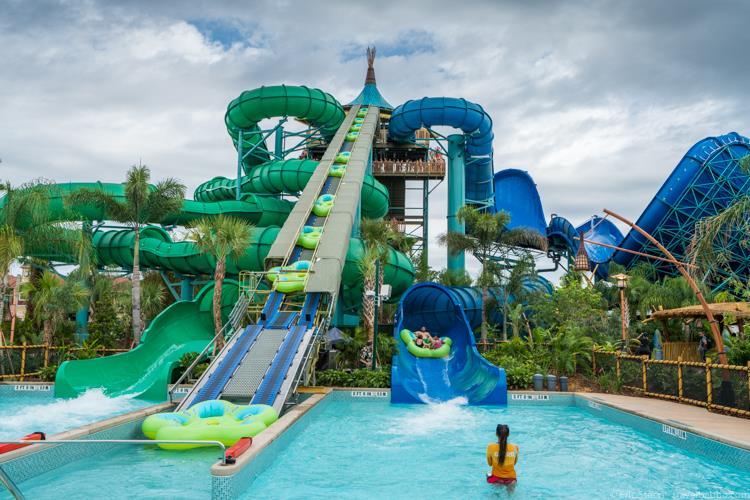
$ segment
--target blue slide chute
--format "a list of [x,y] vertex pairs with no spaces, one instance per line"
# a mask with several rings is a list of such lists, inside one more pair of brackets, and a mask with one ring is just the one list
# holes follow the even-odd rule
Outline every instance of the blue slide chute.
[[[750,139],[732,132],[725,135],[703,139],[694,145],[680,161],[639,218],[636,224],[659,240],[678,259],[683,261],[697,221],[717,214],[744,196],[750,196],[750,177],[741,170],[739,163],[740,159],[750,154]],[[734,273],[747,275],[750,271],[750,252],[735,238],[725,244],[727,260],[726,264]],[[630,230],[620,245],[624,249],[659,255],[659,251],[635,230]],[[629,268],[641,258],[623,251],[616,251],[612,260]],[[674,274],[676,270],[671,264],[650,260],[660,273]]]
[[536,185],[528,172],[517,169],[504,169],[494,174],[494,212],[506,211],[511,217],[508,229],[521,228],[533,230],[546,236],[546,223],[542,205]]
[[[577,227],[565,218],[553,215],[550,223],[547,228],[547,236],[550,250],[561,254],[576,255],[579,244],[578,240],[579,234],[583,233],[585,239],[609,245],[617,246],[622,241],[623,236],[619,229],[608,219],[604,219],[598,216],[594,216]],[[585,242],[584,246],[590,262],[590,271],[596,269],[596,276],[601,279],[607,279],[610,261],[614,252],[614,249],[591,243]]]
[[446,126],[457,128],[469,136],[466,142],[465,151],[466,155],[465,192],[467,201],[493,204],[493,173],[492,156],[494,135],[492,131],[492,120],[481,106],[461,98],[441,97],[425,97],[418,100],[410,100],[400,105],[394,110],[389,123],[389,137],[396,142],[408,142],[412,140],[415,131],[423,127]]
[[[468,313],[473,321],[477,321],[476,306],[476,294],[465,288],[454,289],[433,283],[420,283],[409,289],[402,298],[398,310],[395,329],[398,354],[393,357],[391,402],[396,403],[420,403],[452,400],[465,397],[469,405],[501,405],[507,403],[506,371],[491,364],[478,353]],[[452,342],[450,356],[440,359],[414,357],[407,349],[398,332],[405,328],[414,331],[426,326],[432,335],[451,338]]]

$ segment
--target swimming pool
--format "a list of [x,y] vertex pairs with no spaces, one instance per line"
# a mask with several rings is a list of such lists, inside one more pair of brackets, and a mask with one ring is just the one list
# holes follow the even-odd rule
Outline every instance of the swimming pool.
[[[207,499],[211,497],[211,480],[209,469],[221,454],[218,448],[206,448],[177,452],[159,449],[155,446],[128,446],[107,451],[104,455],[78,460],[19,484],[19,488],[27,498],[39,499],[84,498],[158,498]],[[0,500],[6,497],[0,484]]]
[[0,385],[0,440],[16,440],[32,432],[40,431],[51,435],[85,425],[100,420],[149,406],[156,403],[127,397],[109,398],[99,389],[92,389],[74,399],[54,398],[51,385],[28,384]]
[[274,453],[269,465],[250,483],[243,497],[300,498],[495,498],[506,495],[499,487],[485,483],[485,447],[493,439],[496,424],[502,422],[511,427],[510,441],[520,445],[519,479],[514,498],[568,497],[666,497],[704,495],[723,497],[750,491],[750,471],[721,464],[629,427],[601,418],[578,406],[546,405],[513,405],[503,408],[461,406],[458,401],[434,405],[391,405],[387,400],[362,402],[345,398],[327,398],[314,412],[303,418],[307,420],[285,443],[263,453]]

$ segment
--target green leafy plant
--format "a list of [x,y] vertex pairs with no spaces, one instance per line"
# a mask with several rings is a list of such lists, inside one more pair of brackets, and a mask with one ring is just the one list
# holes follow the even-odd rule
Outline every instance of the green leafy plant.
[[339,387],[359,387],[386,388],[390,387],[390,366],[375,370],[364,369],[348,370],[328,370],[317,372],[316,376],[317,384],[322,386]]
[[750,338],[742,338],[734,337],[728,346],[728,362],[731,364],[745,366],[750,360]]
[[[172,372],[172,382],[177,381],[182,374],[189,368],[199,354],[196,352],[191,352],[189,353],[185,353],[180,359],[177,365]],[[193,369],[189,377],[191,379],[198,379],[205,371],[209,365],[209,361],[204,361],[197,364]]]
[[98,357],[100,355],[101,347],[97,341],[93,339],[87,339],[75,353],[77,359],[90,359]]
[[57,373],[58,365],[49,365],[46,367],[42,367],[39,371],[39,378],[43,381],[50,382],[54,381]]
[[621,392],[623,383],[621,379],[617,377],[615,373],[605,373],[597,377],[597,382],[600,387],[604,392],[609,393],[617,393]]

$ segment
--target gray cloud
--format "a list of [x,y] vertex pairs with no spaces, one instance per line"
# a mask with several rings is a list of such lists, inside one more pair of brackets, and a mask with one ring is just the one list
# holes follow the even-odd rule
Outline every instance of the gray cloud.
[[[559,213],[578,223],[605,206],[635,219],[688,148],[703,137],[735,131],[748,133],[748,107],[744,97],[749,77],[743,50],[750,45],[750,31],[745,28],[750,5],[741,1],[604,1],[466,2],[459,8],[452,2],[303,2],[299,1],[225,2],[129,2],[121,5],[92,1],[36,2],[0,0],[0,154],[4,176],[17,183],[40,176],[59,180],[121,180],[127,166],[141,159],[152,167],[155,177],[177,176],[191,187],[217,174],[232,174],[235,154],[222,124],[225,104],[243,90],[266,84],[286,83],[319,86],[346,102],[360,91],[365,69],[361,47],[373,43],[381,48],[376,67],[381,92],[393,104],[428,95],[460,96],[481,103],[494,119],[496,169],[512,167],[528,170],[538,185],[546,213]],[[433,238],[444,228],[445,192],[441,186],[432,198]],[[221,39],[221,26],[233,26],[235,39]],[[432,264],[442,265],[444,249],[433,250]]]

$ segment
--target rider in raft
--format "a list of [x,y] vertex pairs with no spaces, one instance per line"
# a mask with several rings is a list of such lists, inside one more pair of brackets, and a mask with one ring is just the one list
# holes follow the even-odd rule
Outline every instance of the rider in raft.
[[518,446],[514,444],[508,443],[509,427],[503,424],[498,424],[496,428],[496,434],[498,439],[498,443],[490,443],[487,448],[486,454],[487,464],[492,467],[491,473],[487,473],[487,483],[506,485],[507,489],[512,491],[515,487],[516,483],[516,477],[515,464],[517,463],[519,450]]

